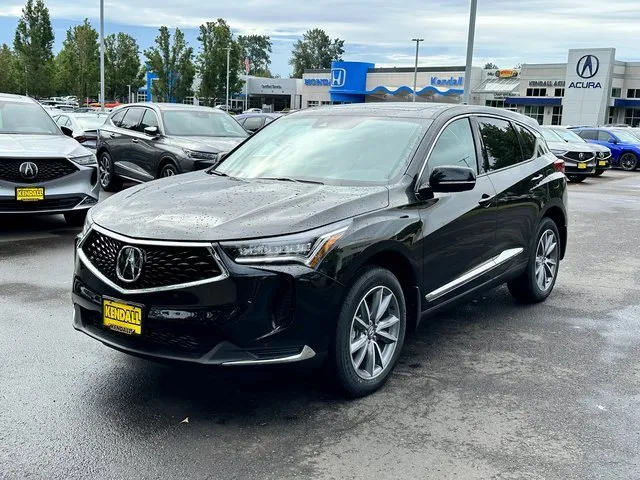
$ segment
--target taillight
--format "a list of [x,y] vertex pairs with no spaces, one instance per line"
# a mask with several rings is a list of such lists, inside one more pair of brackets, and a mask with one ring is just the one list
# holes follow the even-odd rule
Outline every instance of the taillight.
[[559,159],[557,159],[557,160],[553,162],[553,166],[554,170],[558,172],[565,173],[565,163],[563,160]]
[[84,136],[79,136],[75,137],[76,141],[80,143],[82,143],[86,141],[88,139]]

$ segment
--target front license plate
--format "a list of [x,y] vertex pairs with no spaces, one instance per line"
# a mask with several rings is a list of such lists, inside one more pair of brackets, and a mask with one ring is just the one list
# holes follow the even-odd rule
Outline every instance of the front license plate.
[[103,298],[103,325],[115,331],[131,335],[141,335],[142,311],[142,306],[127,303],[113,299]]
[[18,187],[15,189],[16,201],[40,201],[44,200],[44,193],[45,191],[44,187]]
[[599,161],[598,165],[601,166],[606,166],[606,161]]
[[585,163],[578,163],[577,168],[580,169],[585,169],[587,168],[587,164]]

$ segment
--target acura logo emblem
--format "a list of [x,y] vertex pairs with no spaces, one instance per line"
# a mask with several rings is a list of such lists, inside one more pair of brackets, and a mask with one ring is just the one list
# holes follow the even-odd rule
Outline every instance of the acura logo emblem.
[[585,55],[579,59],[576,68],[576,72],[578,76],[584,79],[589,79],[597,75],[599,68],[600,64],[599,60],[596,56],[592,55]]
[[36,164],[32,162],[23,162],[19,167],[19,171],[23,178],[30,180],[34,180],[38,173],[38,168]]
[[331,70],[331,86],[334,87],[340,88],[345,85],[346,77],[346,70],[343,68],[335,68]]
[[582,160],[584,159],[585,155],[584,153],[580,153],[579,155],[579,159]]
[[119,251],[116,262],[116,276],[122,281],[128,283],[132,283],[136,281],[140,278],[145,260],[143,251],[137,247],[129,246],[125,246]]

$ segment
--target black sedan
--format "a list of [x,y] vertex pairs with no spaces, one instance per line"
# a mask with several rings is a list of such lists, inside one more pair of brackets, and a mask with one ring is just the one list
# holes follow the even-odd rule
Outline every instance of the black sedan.
[[207,107],[177,104],[143,103],[125,106],[113,111],[99,131],[97,150],[101,187],[110,191],[120,189],[123,179],[144,182],[159,178],[207,168],[217,163],[223,154],[233,149],[249,135],[231,116],[220,110]]
[[325,360],[338,384],[352,396],[365,395],[383,386],[400,356],[406,333],[417,326],[423,317],[506,281],[513,296],[521,302],[541,302],[552,292],[567,243],[566,181],[563,162],[552,156],[534,121],[516,113],[483,107],[404,103],[352,105],[296,112],[263,129],[229,154],[218,167],[135,187],[110,198],[93,208],[77,243],[73,291],[75,328],[115,349],[143,357],[231,367]]
[[252,134],[274,121],[283,116],[285,114],[279,113],[244,113],[234,117],[246,131]]

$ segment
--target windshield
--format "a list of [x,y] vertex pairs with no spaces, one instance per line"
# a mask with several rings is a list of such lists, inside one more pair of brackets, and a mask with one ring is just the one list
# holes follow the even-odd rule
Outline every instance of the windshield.
[[634,135],[629,132],[622,130],[614,130],[613,132],[618,138],[621,142],[628,143],[636,144],[640,143],[640,139],[638,138]]
[[547,128],[540,128],[540,132],[547,142],[564,142],[564,140],[559,134],[552,130]]
[[56,135],[60,134],[60,130],[50,115],[45,112],[41,106],[35,104],[23,102],[0,101],[0,134],[37,134]]
[[82,116],[76,116],[75,118],[76,120],[83,130],[95,130],[102,126],[107,118],[106,116],[90,115]]
[[260,131],[226,158],[217,170],[234,177],[251,178],[280,178],[316,181],[335,184],[380,183],[386,184],[405,169],[414,151],[431,122],[422,119],[357,116],[345,116],[334,112],[333,115],[295,115],[284,117]]
[[559,129],[552,129],[553,132],[564,140],[568,142],[579,143],[588,143],[584,139],[575,133],[567,129],[557,128]]
[[245,137],[249,134],[232,118],[226,114],[222,114],[218,111],[196,110],[167,110],[163,112],[164,125],[166,134],[180,136],[199,136],[222,137]]

